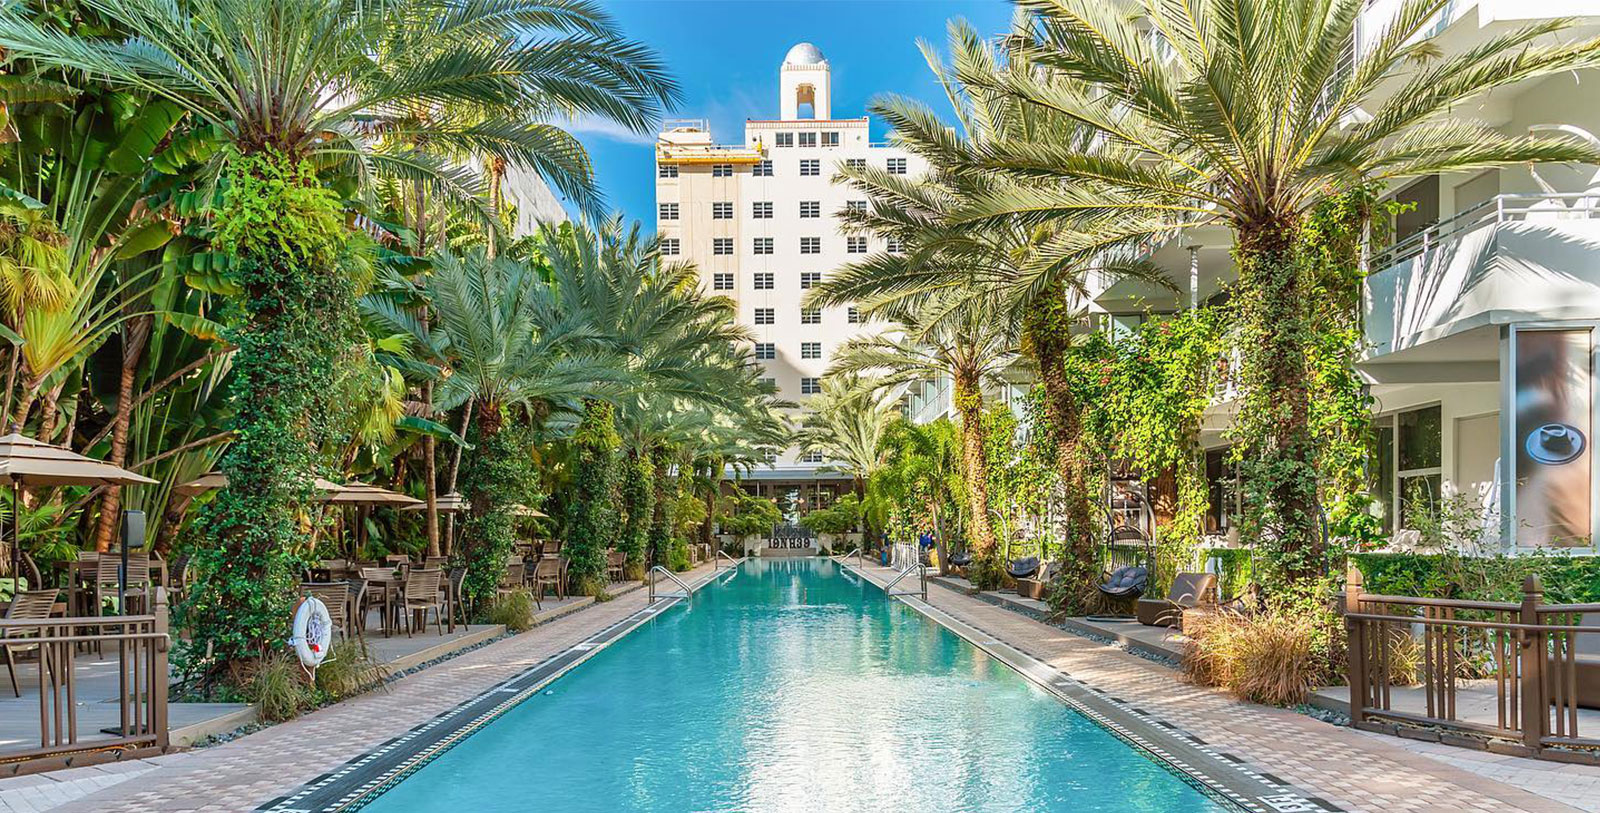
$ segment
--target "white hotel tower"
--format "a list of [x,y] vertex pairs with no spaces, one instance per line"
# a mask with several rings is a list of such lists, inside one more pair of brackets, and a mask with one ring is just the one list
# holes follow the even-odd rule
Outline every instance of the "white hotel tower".
[[[866,330],[852,308],[802,309],[804,293],[837,267],[885,247],[877,237],[843,234],[836,214],[850,206],[866,206],[847,188],[830,181],[839,167],[861,161],[897,173],[922,173],[921,160],[895,148],[869,144],[869,119],[832,117],[829,63],[816,46],[802,42],[789,50],[780,69],[780,117],[775,120],[747,120],[742,144],[716,144],[705,120],[669,121],[658,136],[656,153],[658,222],[666,254],[695,263],[706,289],[737,301],[739,320],[753,329],[757,354],[783,398],[801,403],[820,390],[820,379],[841,343]],[[792,506],[799,512],[827,503],[844,478],[815,471],[823,461],[800,458],[793,449],[774,466],[751,477],[760,493],[806,501]]]

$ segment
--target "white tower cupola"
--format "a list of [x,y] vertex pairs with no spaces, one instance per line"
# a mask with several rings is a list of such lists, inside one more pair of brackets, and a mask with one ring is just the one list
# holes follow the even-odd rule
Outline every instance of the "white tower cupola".
[[803,42],[792,47],[787,54],[780,71],[781,119],[787,121],[809,119],[827,120],[831,118],[830,93],[830,67],[822,52],[813,43]]

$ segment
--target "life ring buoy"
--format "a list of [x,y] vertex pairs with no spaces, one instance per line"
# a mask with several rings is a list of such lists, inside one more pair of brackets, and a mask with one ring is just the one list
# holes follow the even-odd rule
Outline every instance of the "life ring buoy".
[[292,636],[290,640],[302,665],[309,669],[314,669],[324,661],[331,647],[333,630],[331,617],[325,604],[317,598],[307,596],[297,605],[294,615]]

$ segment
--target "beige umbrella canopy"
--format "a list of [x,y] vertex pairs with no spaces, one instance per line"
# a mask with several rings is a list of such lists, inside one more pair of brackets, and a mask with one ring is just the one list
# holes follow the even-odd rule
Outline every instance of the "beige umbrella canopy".
[[[12,484],[15,506],[21,506],[21,490],[24,485],[122,485],[153,484],[157,481],[107,463],[80,455],[66,449],[14,433],[0,437],[0,478],[8,479]],[[21,546],[16,542],[20,539],[21,511],[12,511],[13,525],[11,539],[11,572],[15,578],[21,567]]]
[[512,512],[517,516],[535,518],[548,518],[548,515],[534,508],[519,504],[512,506]]
[[[174,491],[181,494],[192,495],[207,491],[225,488],[228,484],[228,477],[220,472],[210,472],[192,481],[174,487]],[[317,490],[326,494],[340,492],[344,487],[323,478],[314,478],[314,485]]]
[[[453,513],[465,511],[470,509],[470,502],[457,492],[435,497],[436,511],[443,513]],[[424,501],[419,504],[406,507],[403,511],[425,511],[427,507]]]
[[390,505],[411,506],[426,505],[421,501],[401,493],[368,484],[358,483],[350,483],[327,495],[321,501],[336,503],[370,505]]

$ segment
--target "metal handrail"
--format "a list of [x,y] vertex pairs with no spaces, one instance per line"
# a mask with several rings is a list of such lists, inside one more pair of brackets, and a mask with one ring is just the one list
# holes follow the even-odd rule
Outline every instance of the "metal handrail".
[[[687,600],[692,598],[692,591],[686,583],[675,574],[660,565],[654,565],[647,574],[648,596],[647,604],[653,604],[657,598],[681,598]],[[657,593],[655,575],[658,571],[680,587],[681,592],[675,593]]]
[[851,551],[844,554],[832,557],[836,559],[845,559],[852,555],[857,556],[857,568],[864,567],[864,552],[861,546],[857,545]]
[[716,548],[716,553],[713,557],[714,571],[718,569],[720,564],[720,559],[727,559],[731,564],[731,566],[737,566],[740,560],[732,557],[720,548]]
[[[908,567],[886,585],[884,589],[887,596],[891,597],[904,596],[919,596],[925,603],[927,599],[927,591],[928,587],[927,574],[928,566],[919,563]],[[920,580],[920,591],[907,591],[895,592],[893,587],[913,572],[917,572]]]
[[[1526,219],[1530,215],[1564,215],[1568,218],[1589,219],[1600,217],[1600,193],[1593,192],[1575,193],[1503,194],[1486,199],[1452,216],[1432,224],[1376,253],[1371,259],[1371,267],[1374,272],[1385,270],[1406,260],[1421,256],[1458,235],[1489,224],[1509,222]],[[1538,208],[1541,203],[1568,203],[1567,208]]]

